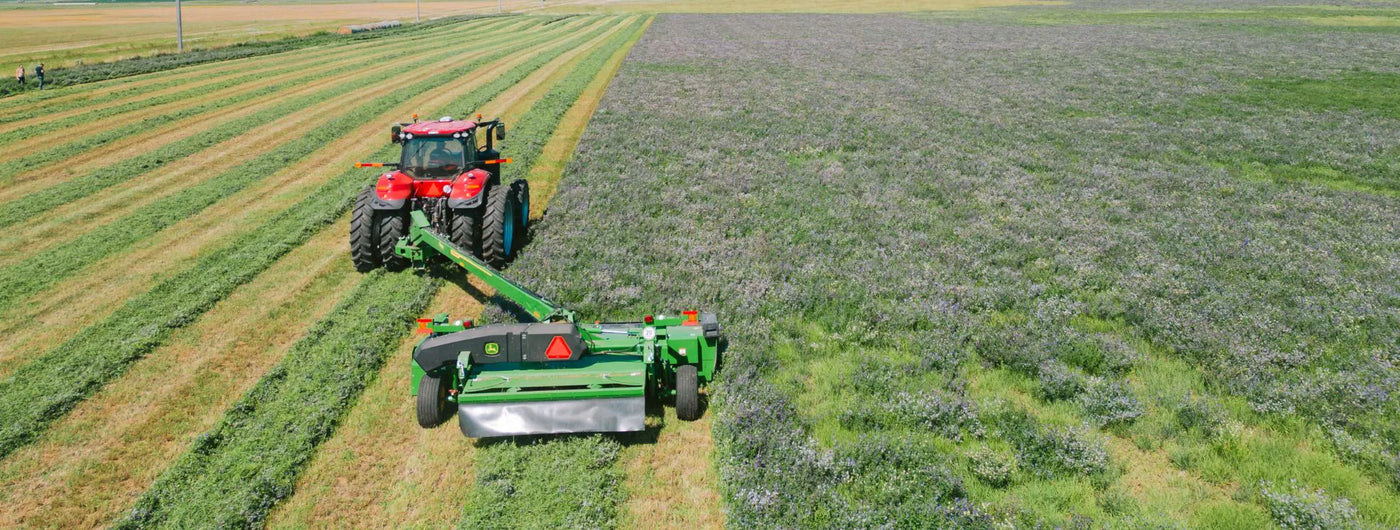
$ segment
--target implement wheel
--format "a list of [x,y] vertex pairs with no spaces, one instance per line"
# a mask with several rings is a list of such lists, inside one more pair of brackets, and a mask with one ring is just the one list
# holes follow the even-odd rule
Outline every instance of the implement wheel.
[[678,418],[685,421],[693,421],[699,419],[700,415],[698,385],[698,376],[696,367],[692,365],[681,365],[676,372],[676,394],[675,403]]
[[481,259],[481,238],[482,208],[476,208],[453,210],[449,235],[452,243],[476,257]]
[[366,187],[357,197],[353,206],[350,227],[350,248],[352,261],[357,271],[362,272],[368,272],[378,267],[382,264],[377,243],[377,227],[375,221],[375,213],[371,206],[375,191],[372,187]]
[[490,266],[501,269],[513,258],[517,204],[509,190],[498,186],[493,186],[489,191],[482,223],[484,234],[482,238],[482,257]]
[[447,417],[449,410],[447,406],[447,386],[441,378],[425,374],[420,380],[416,402],[417,420],[420,426],[424,428],[432,428],[442,423]]

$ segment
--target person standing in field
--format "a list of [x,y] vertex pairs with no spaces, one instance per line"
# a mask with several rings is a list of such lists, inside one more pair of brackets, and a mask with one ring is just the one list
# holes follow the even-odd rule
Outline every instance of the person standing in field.
[[19,86],[22,88],[25,82],[25,70],[22,65],[17,68],[15,76],[17,80]]
[[38,88],[43,91],[44,85],[44,80],[45,72],[44,68],[43,63],[39,63],[35,68],[35,75],[37,79],[38,83]]

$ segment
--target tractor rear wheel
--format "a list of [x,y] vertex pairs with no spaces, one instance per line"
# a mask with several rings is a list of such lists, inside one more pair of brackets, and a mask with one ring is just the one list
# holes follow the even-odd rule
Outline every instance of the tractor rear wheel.
[[376,242],[380,258],[385,268],[391,271],[403,270],[410,264],[407,259],[395,254],[394,249],[399,239],[407,235],[407,219],[403,211],[375,211],[377,238]]
[[685,421],[693,421],[700,418],[698,383],[698,375],[696,367],[692,365],[681,365],[676,372],[676,394],[675,403],[678,418]]
[[376,241],[377,229],[375,221],[375,213],[371,206],[375,191],[372,187],[367,187],[357,196],[352,211],[352,216],[350,224],[350,246],[352,261],[357,271],[362,272],[367,272],[379,267],[382,263]]
[[476,257],[481,258],[481,243],[480,239],[482,218],[481,213],[482,208],[461,209],[453,210],[450,229],[450,238],[453,244],[470,253]]
[[509,190],[494,185],[489,191],[482,223],[484,234],[482,238],[482,257],[491,267],[503,268],[513,256],[517,205]]
[[515,231],[515,247],[512,252],[514,253],[523,247],[528,235],[528,230],[530,210],[530,194],[528,181],[524,179],[518,179],[510,183],[511,192],[515,195],[516,202],[518,206],[517,211]]
[[424,428],[431,428],[440,424],[445,420],[448,413],[447,400],[447,386],[441,378],[426,374],[420,379],[416,404],[416,414],[419,425]]

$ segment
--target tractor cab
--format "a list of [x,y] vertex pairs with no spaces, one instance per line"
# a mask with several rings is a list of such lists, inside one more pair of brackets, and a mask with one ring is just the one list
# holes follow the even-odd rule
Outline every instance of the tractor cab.
[[[450,179],[473,168],[484,169],[494,177],[499,179],[499,163],[493,163],[500,156],[494,145],[495,141],[504,138],[505,126],[498,120],[483,122],[468,120],[455,120],[450,117],[443,117],[436,121],[396,125],[391,130],[392,141],[403,145],[398,170],[415,179]],[[483,133],[484,143],[478,140],[477,133],[481,129]]]

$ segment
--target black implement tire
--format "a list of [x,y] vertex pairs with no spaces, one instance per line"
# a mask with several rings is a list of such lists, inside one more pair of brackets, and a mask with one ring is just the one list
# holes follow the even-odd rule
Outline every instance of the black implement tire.
[[440,378],[426,373],[420,380],[416,402],[416,414],[419,425],[424,428],[432,428],[446,420],[449,412],[447,405],[447,395],[448,385]]
[[357,197],[353,205],[349,239],[352,262],[358,272],[368,272],[378,267],[382,264],[377,243],[377,228],[375,220],[375,212],[370,205],[374,197],[375,189],[371,186],[364,189]]
[[394,249],[399,239],[407,235],[407,217],[403,211],[386,211],[375,211],[377,234],[377,246],[380,258],[385,268],[391,271],[404,270],[409,264],[409,260],[395,254]]
[[481,259],[481,214],[482,208],[457,209],[453,211],[449,236],[453,244],[475,256]]
[[698,383],[698,375],[696,367],[692,365],[681,365],[676,372],[676,394],[675,403],[678,418],[685,421],[693,421],[700,418]]
[[491,266],[499,269],[504,267],[513,256],[516,202],[507,189],[494,185],[486,198],[486,206],[483,216],[482,258]]
[[511,192],[515,195],[517,206],[517,219],[515,229],[515,248],[512,252],[518,252],[519,249],[523,247],[526,241],[528,233],[530,209],[530,194],[528,181],[523,179],[518,179],[510,183]]

